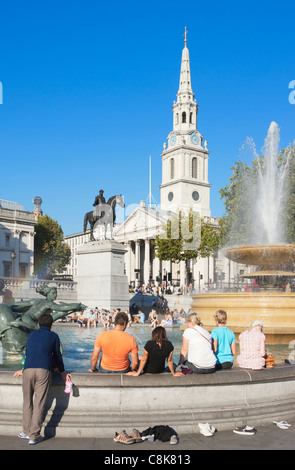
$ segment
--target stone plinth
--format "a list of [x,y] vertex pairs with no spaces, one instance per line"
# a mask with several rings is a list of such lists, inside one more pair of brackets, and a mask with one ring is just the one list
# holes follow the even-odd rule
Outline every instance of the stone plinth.
[[91,308],[97,307],[111,310],[114,308],[121,308],[121,310],[129,310],[129,294],[128,281],[127,277],[124,273],[124,255],[126,251],[123,245],[113,240],[104,240],[102,241],[95,241],[86,243],[77,249],[77,255],[77,291],[77,297],[79,301]]

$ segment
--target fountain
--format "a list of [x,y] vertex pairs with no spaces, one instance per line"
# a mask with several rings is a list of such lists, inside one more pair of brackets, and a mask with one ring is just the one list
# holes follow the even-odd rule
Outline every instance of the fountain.
[[287,344],[295,338],[295,294],[288,289],[283,293],[283,286],[288,284],[295,275],[291,268],[295,263],[295,245],[284,243],[284,228],[282,218],[285,195],[285,184],[290,152],[286,152],[284,160],[279,157],[279,129],[277,123],[271,122],[265,142],[263,158],[257,159],[257,182],[255,187],[247,188],[255,197],[255,202],[251,206],[251,229],[248,236],[251,243],[226,247],[224,251],[225,256],[232,261],[254,267],[252,271],[241,276],[245,278],[254,278],[259,286],[259,292],[235,292],[200,294],[193,295],[192,308],[196,309],[200,315],[204,324],[209,330],[215,327],[213,316],[215,311],[220,308],[226,310],[229,318],[228,325],[237,334],[246,329],[254,319],[259,319],[263,321],[267,344]]

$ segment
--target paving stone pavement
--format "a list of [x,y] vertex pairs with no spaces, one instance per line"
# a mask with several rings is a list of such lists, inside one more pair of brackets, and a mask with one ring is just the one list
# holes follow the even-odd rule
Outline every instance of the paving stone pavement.
[[141,443],[126,445],[114,442],[109,438],[69,438],[53,437],[33,446],[28,445],[28,440],[19,438],[16,436],[0,436],[0,449],[9,451],[11,450],[46,451],[50,450],[67,451],[79,451],[84,450],[101,451],[96,456],[100,463],[111,463],[110,459],[116,456],[134,457],[139,455],[139,461],[143,458],[146,463],[155,464],[156,455],[178,455],[179,463],[184,464],[183,458],[191,459],[191,464],[196,458],[196,451],[207,450],[295,450],[295,422],[290,421],[291,426],[287,430],[281,429],[276,425],[272,423],[268,425],[256,426],[257,431],[254,436],[246,436],[235,434],[232,430],[226,431],[218,431],[211,437],[206,437],[198,433],[194,434],[179,435],[179,444],[173,445],[156,440],[152,442],[145,441]]

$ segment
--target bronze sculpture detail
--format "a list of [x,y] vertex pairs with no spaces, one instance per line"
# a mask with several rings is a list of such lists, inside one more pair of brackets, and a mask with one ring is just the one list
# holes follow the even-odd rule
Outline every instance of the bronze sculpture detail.
[[[35,290],[47,298],[43,299],[32,299],[18,302],[10,305],[4,304],[0,304],[0,339],[3,349],[9,353],[18,354],[24,354],[28,336],[30,332],[38,328],[38,318],[44,313],[51,313],[54,321],[61,319],[71,313],[84,310],[88,307],[80,303],[56,303],[57,291],[56,287],[50,287],[47,285],[43,285]],[[18,318],[15,317],[20,314]]]

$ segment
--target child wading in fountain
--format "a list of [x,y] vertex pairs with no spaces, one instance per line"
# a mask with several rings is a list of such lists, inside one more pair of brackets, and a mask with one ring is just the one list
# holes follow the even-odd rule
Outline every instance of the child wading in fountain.
[[224,369],[229,369],[233,366],[234,357],[236,353],[236,343],[235,334],[230,329],[225,326],[227,321],[227,313],[223,310],[219,310],[215,312],[214,316],[217,328],[213,329],[211,333],[213,340],[213,350],[217,358],[216,367],[217,370]]

